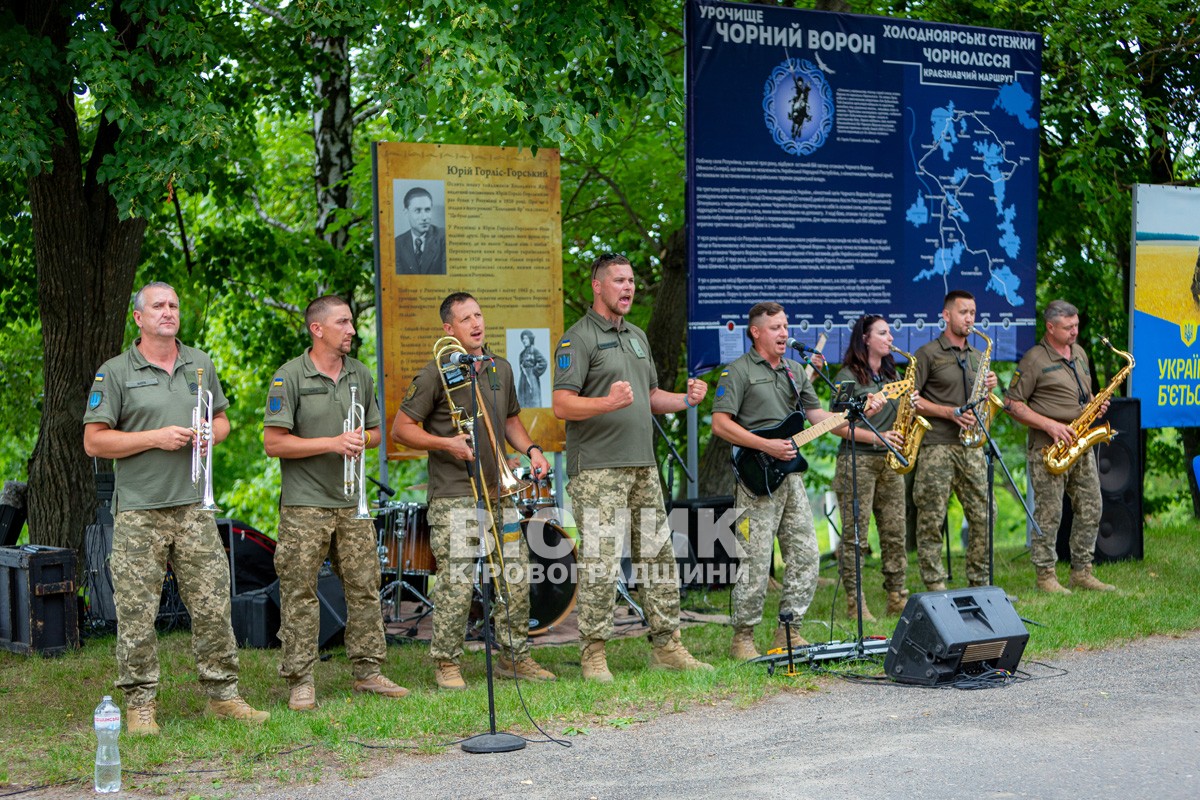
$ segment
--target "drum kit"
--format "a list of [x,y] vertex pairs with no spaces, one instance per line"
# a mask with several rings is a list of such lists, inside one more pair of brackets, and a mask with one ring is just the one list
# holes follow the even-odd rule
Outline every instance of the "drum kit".
[[[520,524],[528,547],[530,571],[530,636],[545,634],[562,622],[575,606],[577,590],[575,570],[576,558],[575,543],[558,520],[551,475],[536,479],[526,468],[514,470],[514,475],[529,483],[516,497],[516,504],[523,518]],[[395,502],[382,505],[376,517],[379,556],[383,578],[381,597],[385,622],[415,624],[433,611],[433,604],[427,595],[428,578],[437,573],[425,503]],[[401,598],[416,600],[418,609],[407,617],[401,614]]]

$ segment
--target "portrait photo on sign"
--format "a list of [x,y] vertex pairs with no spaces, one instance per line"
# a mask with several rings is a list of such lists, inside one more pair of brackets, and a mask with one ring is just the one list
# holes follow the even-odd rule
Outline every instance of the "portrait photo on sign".
[[393,179],[393,198],[395,241],[395,270],[398,275],[443,275],[447,273],[446,256],[445,186],[443,181]]
[[551,406],[551,380],[548,371],[549,365],[550,341],[549,328],[525,328],[509,327],[506,332],[506,346],[509,360],[513,367],[517,382],[518,401],[523,409],[536,408],[547,408]]

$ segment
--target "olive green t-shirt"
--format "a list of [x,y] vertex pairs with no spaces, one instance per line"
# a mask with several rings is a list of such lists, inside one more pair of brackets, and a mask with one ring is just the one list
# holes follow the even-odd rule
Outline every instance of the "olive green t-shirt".
[[[263,425],[282,428],[301,438],[316,438],[342,435],[350,413],[351,389],[355,389],[355,401],[363,407],[365,429],[372,429],[380,425],[380,415],[374,394],[373,379],[369,370],[362,362],[348,356],[343,358],[343,367],[336,382],[318,370],[310,357],[311,347],[305,353],[280,367],[270,381]],[[357,497],[347,498],[344,493],[344,457],[336,453],[322,453],[304,458],[281,458],[281,505],[327,508],[347,508],[357,505]]]
[[820,408],[821,404],[803,367],[793,360],[782,358],[777,367],[772,367],[757,350],[751,349],[726,367],[721,373],[716,390],[713,411],[730,414],[740,426],[751,431],[773,426],[781,422],[802,405],[804,409]]
[[[197,371],[202,370],[201,382],[205,391],[212,393],[212,413],[214,417],[228,407],[212,361],[203,351],[177,343],[178,354],[171,374],[146,360],[138,348],[140,336],[129,349],[104,363],[95,375],[84,416],[84,423],[105,423],[114,430],[140,432],[171,426],[192,427],[193,413],[197,406]],[[200,503],[203,486],[194,486],[191,479],[192,446],[170,451],[155,448],[116,460],[114,508],[118,511],[165,508]]]
[[[1079,415],[1082,409],[1092,398],[1090,365],[1086,353],[1076,344],[1072,345],[1072,356],[1069,360],[1055,352],[1043,339],[1023,355],[1011,380],[1007,397],[1025,403],[1035,412],[1062,423],[1070,423]],[[1036,449],[1051,444],[1052,438],[1041,429],[1030,428],[1028,434],[1028,447]]]
[[619,326],[589,308],[586,314],[564,334],[557,347],[554,362],[554,389],[574,390],[582,397],[605,397],[615,381],[624,380],[631,384],[634,399],[630,406],[583,420],[566,420],[566,440],[567,474],[573,476],[586,469],[651,466],[655,465],[653,421],[650,406],[649,393],[657,387],[657,375],[647,337],[641,329],[622,319]]
[[[925,400],[942,405],[960,407],[966,403],[972,388],[982,353],[968,345],[965,349],[952,346],[944,333],[935,340],[921,347],[914,354],[915,364],[911,365],[915,389]],[[939,417],[928,417],[932,429],[923,438],[923,444],[945,444],[958,443],[960,427],[953,421]]]
[[[447,364],[445,368],[452,382],[451,394],[467,420],[476,419],[474,424],[480,461],[483,465],[483,476],[491,495],[497,480],[497,462],[493,447],[505,448],[506,420],[519,414],[521,410],[514,386],[513,372],[509,361],[492,354],[486,347],[483,354],[493,357],[478,373],[478,385],[484,406],[487,410],[499,442],[489,443],[483,416],[476,402],[472,400],[466,368]],[[408,388],[400,407],[403,413],[422,426],[427,433],[442,437],[453,437],[459,433],[454,425],[437,363],[431,359],[417,374]],[[428,452],[428,476],[427,499],[465,497],[474,496],[466,462],[447,452],[438,450]]]
[[[880,392],[883,386],[891,381],[885,379],[880,375],[871,375],[871,382],[866,384],[860,383],[852,370],[847,367],[842,367],[835,376],[835,384],[849,381],[854,383],[854,397],[861,398]],[[889,399],[875,415],[868,417],[868,421],[882,433],[893,428],[897,413],[897,401]],[[889,451],[872,435],[872,444],[856,443],[856,451],[861,452],[884,453]],[[850,453],[850,443],[848,439],[843,439],[838,452]]]

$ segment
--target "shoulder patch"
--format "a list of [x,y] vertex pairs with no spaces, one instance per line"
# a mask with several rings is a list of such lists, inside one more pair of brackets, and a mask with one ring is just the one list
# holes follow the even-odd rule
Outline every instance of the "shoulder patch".
[[561,340],[560,345],[561,348],[566,348],[571,346],[571,341],[568,337]]
[[1012,377],[1010,381],[1009,388],[1011,389],[1016,387],[1018,383],[1022,373],[1018,368],[1014,372]]
[[410,384],[405,394],[403,402],[406,402],[412,399],[415,395],[417,391],[417,387],[415,381]]
[[88,401],[88,410],[94,410],[99,407],[103,400],[103,392],[95,390],[90,393]]
[[95,376],[94,381],[97,383],[103,382],[106,374],[97,372]]
[[726,369],[721,372],[719,377],[725,377],[729,375],[729,371]]
[[566,371],[570,369],[572,362],[572,357],[570,353],[560,353],[557,358],[557,366],[560,371]]
[[283,378],[276,376],[272,381],[272,388],[275,389],[282,388],[284,383]]
[[719,398],[723,397],[726,392],[726,387],[723,385],[718,385],[716,392],[716,397]]
[[277,395],[273,395],[268,398],[268,413],[273,414],[277,414],[281,412],[284,404],[282,396]]

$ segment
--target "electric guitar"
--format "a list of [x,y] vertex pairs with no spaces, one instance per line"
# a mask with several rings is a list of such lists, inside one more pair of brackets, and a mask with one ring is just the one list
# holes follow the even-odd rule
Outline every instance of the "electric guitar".
[[[808,463],[800,452],[801,447],[845,422],[849,415],[848,411],[836,413],[808,428],[804,428],[806,418],[802,411],[795,411],[775,426],[750,431],[759,436],[771,439],[791,439],[797,450],[796,456],[789,461],[779,460],[763,452],[750,448],[734,446],[731,455],[732,466],[737,481],[755,496],[771,495],[791,473],[807,471]],[[881,392],[890,400],[899,396],[903,380],[881,386]]]

